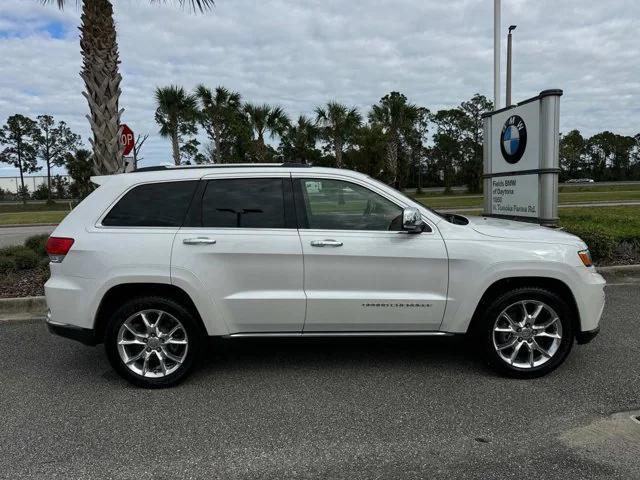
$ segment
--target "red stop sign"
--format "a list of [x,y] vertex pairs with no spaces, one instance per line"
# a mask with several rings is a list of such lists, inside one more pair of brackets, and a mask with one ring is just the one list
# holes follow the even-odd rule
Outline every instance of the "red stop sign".
[[128,155],[132,150],[134,146],[135,141],[134,137],[134,133],[127,124],[122,124],[120,130],[120,141],[124,148],[123,155]]

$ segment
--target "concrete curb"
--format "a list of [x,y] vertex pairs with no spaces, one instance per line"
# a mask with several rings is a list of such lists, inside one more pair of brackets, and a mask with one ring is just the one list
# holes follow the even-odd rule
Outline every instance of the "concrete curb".
[[632,265],[626,265],[610,266],[596,267],[597,272],[603,274],[603,275],[608,274],[631,273],[640,273],[640,264],[634,264]]
[[41,317],[45,315],[47,311],[47,306],[45,296],[37,296],[35,297],[12,298],[0,299],[0,321],[31,319],[35,317]]

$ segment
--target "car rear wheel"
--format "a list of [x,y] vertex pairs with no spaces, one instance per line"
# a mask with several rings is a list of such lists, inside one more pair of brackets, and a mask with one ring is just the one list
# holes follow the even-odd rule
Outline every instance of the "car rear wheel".
[[200,336],[196,321],[189,311],[173,300],[157,297],[146,297],[132,300],[124,305],[113,314],[107,325],[105,344],[107,355],[114,369],[122,376],[135,385],[147,388],[155,388],[172,386],[184,378],[191,369],[200,347]]
[[555,369],[565,360],[571,349],[574,339],[572,310],[564,299],[552,292],[541,288],[529,287],[515,289],[502,295],[491,304],[485,313],[482,336],[486,357],[490,365],[505,375],[521,378],[532,378],[544,375]]

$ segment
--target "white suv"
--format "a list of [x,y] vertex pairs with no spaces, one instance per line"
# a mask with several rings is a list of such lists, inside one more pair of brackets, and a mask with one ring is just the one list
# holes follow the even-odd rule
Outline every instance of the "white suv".
[[174,384],[189,372],[207,337],[422,336],[473,335],[491,365],[513,377],[537,377],[552,370],[564,361],[574,342],[584,343],[595,337],[604,303],[604,280],[593,268],[586,245],[578,238],[556,229],[500,219],[439,214],[368,176],[351,171],[290,165],[225,165],[202,167],[151,167],[139,172],[93,178],[98,187],[59,224],[46,246],[51,259],[51,277],[45,287],[50,314],[47,323],[52,332],[93,345],[104,342],[110,363],[123,377],[140,386],[156,387]]

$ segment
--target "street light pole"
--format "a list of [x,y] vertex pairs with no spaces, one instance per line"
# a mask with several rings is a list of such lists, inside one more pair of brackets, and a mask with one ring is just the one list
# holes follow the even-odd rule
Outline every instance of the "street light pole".
[[507,60],[506,83],[506,106],[508,107],[512,105],[511,98],[512,100],[512,35],[512,31],[516,29],[516,25],[512,25],[508,28],[507,51]]
[[501,4],[501,0],[494,0],[494,110],[500,109],[500,36],[500,24]]

